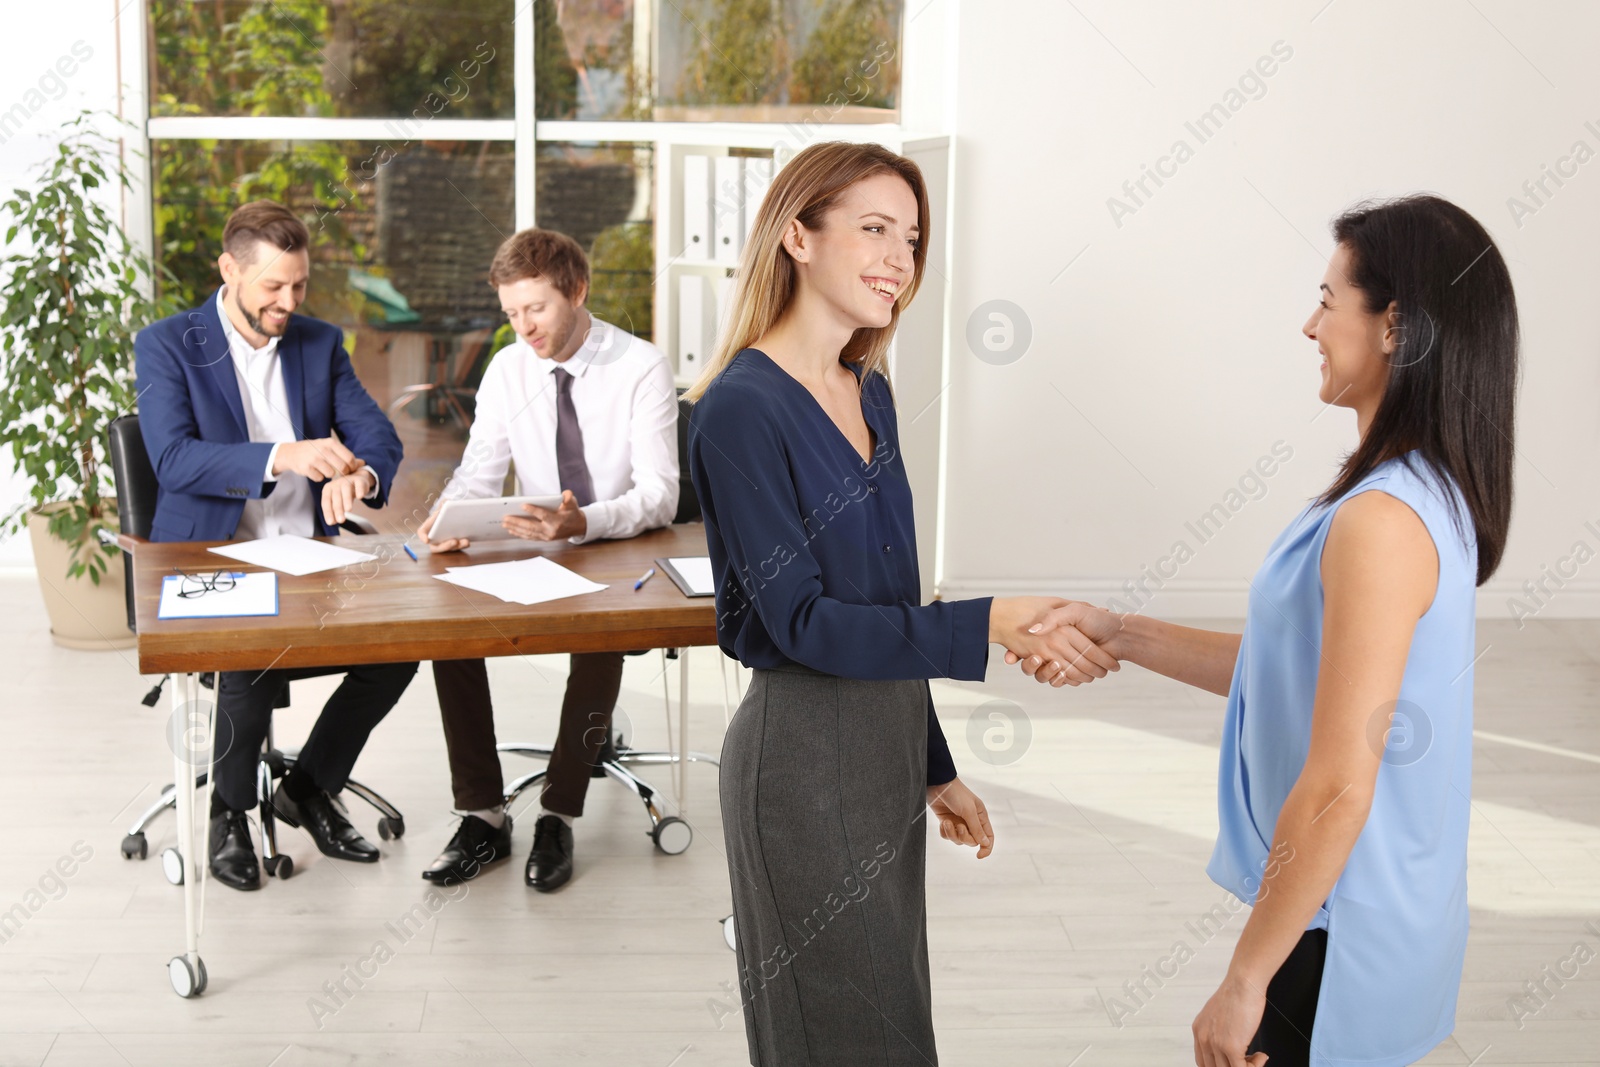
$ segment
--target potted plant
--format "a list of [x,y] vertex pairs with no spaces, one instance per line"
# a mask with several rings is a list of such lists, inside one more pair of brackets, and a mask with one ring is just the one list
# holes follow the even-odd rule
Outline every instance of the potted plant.
[[44,163],[32,188],[18,188],[0,208],[6,227],[6,245],[19,249],[0,261],[0,445],[8,445],[16,466],[30,481],[30,498],[0,520],[0,531],[9,537],[27,526],[54,639],[67,647],[115,648],[131,643],[124,614],[122,559],[118,549],[100,544],[96,531],[117,528],[105,434],[110,420],[135,408],[133,336],[137,328],[160,316],[160,307],[148,294],[152,265],[135,251],[100,199],[129,185],[114,142],[94,128],[95,113],[85,111],[65,123],[54,157]]

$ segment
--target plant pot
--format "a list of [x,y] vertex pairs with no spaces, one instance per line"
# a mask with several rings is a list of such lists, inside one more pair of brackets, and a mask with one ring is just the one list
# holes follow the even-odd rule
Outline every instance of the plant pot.
[[28,524],[37,574],[50,623],[52,637],[57,644],[71,649],[108,650],[132,647],[137,640],[127,624],[124,563],[120,553],[108,560],[108,565],[97,585],[86,576],[68,578],[67,573],[71,558],[70,545],[50,534],[48,527],[49,513],[66,505],[55,503],[29,513]]

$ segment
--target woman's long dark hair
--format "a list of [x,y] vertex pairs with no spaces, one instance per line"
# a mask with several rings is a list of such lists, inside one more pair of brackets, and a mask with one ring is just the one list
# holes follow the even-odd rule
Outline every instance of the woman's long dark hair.
[[1432,473],[1457,485],[1476,532],[1479,586],[1495,572],[1504,554],[1513,496],[1514,416],[1520,330],[1510,273],[1491,237],[1471,215],[1442,197],[1415,195],[1393,200],[1358,204],[1332,222],[1333,237],[1350,252],[1350,283],[1361,291],[1368,313],[1382,313],[1393,301],[1399,314],[1399,342],[1390,358],[1389,380],[1366,434],[1318,502],[1331,503],[1347,493],[1380,463],[1415,449]]

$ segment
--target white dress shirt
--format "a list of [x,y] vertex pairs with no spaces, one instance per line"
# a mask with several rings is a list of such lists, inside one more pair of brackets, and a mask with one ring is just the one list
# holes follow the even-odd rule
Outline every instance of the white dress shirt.
[[276,476],[272,473],[279,444],[297,439],[290,413],[289,402],[277,350],[278,337],[270,337],[265,346],[256,349],[239,333],[230,320],[224,302],[226,286],[218,293],[218,313],[227,338],[251,442],[273,442],[262,481],[278,483],[271,495],[246,501],[235,535],[238,540],[289,534],[312,537],[316,532],[312,509],[314,504],[311,483],[304,476],[288,471]]
[[[277,351],[278,337],[269,337],[267,344],[259,349],[250,345],[229,319],[224,302],[226,285],[218,293],[218,313],[230,349],[251,442],[273,442],[263,474],[263,482],[278,482],[277,488],[267,497],[247,500],[234,538],[249,539],[286,534],[316,536],[314,508],[319,506],[311,483],[305,476],[289,471],[274,476],[273,471],[280,444],[298,440],[289,411],[289,401]],[[375,500],[379,487],[378,478],[365,466],[370,486],[363,499]]]
[[499,497],[510,462],[515,464],[518,495],[560,495],[556,450],[557,389],[552,374],[559,366],[574,376],[570,392],[583,438],[584,456],[594,486],[595,502],[582,507],[587,533],[569,538],[570,543],[627,538],[671,523],[678,504],[677,398],[667,358],[656,346],[591,316],[591,328],[584,344],[563,363],[541,357],[520,338],[494,355],[478,388],[476,414],[463,458],[442,499]]

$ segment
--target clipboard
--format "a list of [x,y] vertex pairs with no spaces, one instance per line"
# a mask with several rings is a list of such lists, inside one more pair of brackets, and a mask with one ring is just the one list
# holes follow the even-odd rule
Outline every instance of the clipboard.
[[715,596],[715,581],[708,580],[704,586],[696,583],[697,574],[684,574],[687,567],[681,568],[675,565],[674,560],[686,564],[690,561],[705,560],[706,571],[709,572],[709,557],[696,557],[656,558],[653,563],[672,580],[686,597],[694,598]]
[[178,596],[184,576],[175,574],[163,577],[157,619],[205,619],[274,616],[279,615],[278,575],[271,571],[231,572],[226,575],[235,583],[226,590],[215,590],[188,599]]

